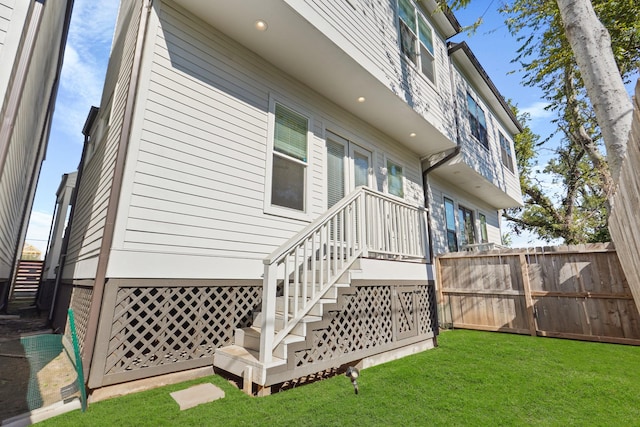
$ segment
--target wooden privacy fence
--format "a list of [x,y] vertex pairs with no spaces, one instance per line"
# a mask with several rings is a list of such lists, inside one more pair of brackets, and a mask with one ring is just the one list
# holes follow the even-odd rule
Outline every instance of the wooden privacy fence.
[[452,253],[437,258],[439,311],[441,325],[462,328],[626,344],[640,345],[640,317],[612,243],[586,245],[491,251],[479,253]]
[[618,250],[618,254],[637,306],[640,306],[640,233],[640,217],[637,212],[640,205],[640,177],[638,173],[640,169],[640,80],[637,81],[635,91],[633,120],[627,150],[627,156],[623,162],[619,180],[615,194],[610,200],[612,209],[609,221],[609,230]]

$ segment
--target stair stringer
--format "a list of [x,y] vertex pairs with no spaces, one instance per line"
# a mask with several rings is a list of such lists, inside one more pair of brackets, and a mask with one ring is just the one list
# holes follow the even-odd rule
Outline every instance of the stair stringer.
[[[399,340],[393,318],[394,302],[393,285],[363,284],[360,279],[355,286],[351,280],[348,287],[339,288],[337,302],[326,305],[322,320],[308,324],[308,332],[304,341],[289,345],[285,364],[268,369],[266,382],[270,385],[276,384],[347,365],[357,365],[363,359],[395,350],[410,349],[403,354],[409,354],[433,347],[435,334],[432,332],[415,334],[417,335]],[[316,346],[320,347],[324,344],[316,340],[324,333],[335,333],[343,330],[348,322],[373,322],[374,328],[370,323],[361,327],[361,332],[376,329],[370,336],[330,337],[329,341],[342,339],[353,340],[343,344],[343,351],[336,351],[329,357],[299,365],[296,353],[311,350]],[[386,307],[369,306],[372,294],[384,292],[386,296],[377,302]],[[372,311],[357,319],[349,313],[350,307],[362,314],[362,308],[366,307]],[[385,333],[380,333],[377,329],[382,329]],[[334,341],[332,345],[341,345]]]

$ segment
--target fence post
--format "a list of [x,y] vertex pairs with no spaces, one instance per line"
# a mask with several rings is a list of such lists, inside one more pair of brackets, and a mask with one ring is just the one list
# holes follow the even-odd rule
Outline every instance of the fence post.
[[87,408],[87,399],[85,381],[83,369],[83,364],[80,352],[73,309],[69,307],[68,314],[72,343],[74,351],[75,367],[77,375],[77,382],[81,397],[80,395],[82,412],[85,412]]
[[[447,324],[446,319],[446,305],[444,300],[443,291],[443,282],[442,269],[440,257],[435,257],[435,279],[434,281],[437,298],[437,305],[436,303],[439,325],[439,327],[443,327]],[[453,319],[450,319],[451,324],[453,328]]]
[[519,261],[522,280],[525,297],[525,301],[528,315],[528,320],[530,332],[531,336],[537,336],[537,322],[535,316],[532,297],[531,294],[529,274],[527,261],[525,255],[521,253],[519,256]]

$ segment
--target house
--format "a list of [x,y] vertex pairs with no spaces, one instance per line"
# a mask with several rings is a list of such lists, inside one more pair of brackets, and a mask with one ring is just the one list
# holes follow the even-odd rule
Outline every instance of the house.
[[100,109],[92,123],[84,152],[60,289],[75,310],[88,386],[93,389],[152,376],[209,366],[243,377],[247,392],[253,383],[263,395],[275,384],[359,361],[362,367],[434,347],[437,331],[432,255],[478,243],[500,243],[500,210],[522,203],[511,140],[520,126],[466,44],[446,44],[461,29],[453,15],[430,0],[346,1],[263,0],[223,1],[174,0],[122,1]]
[[12,281],[25,238],[27,225],[41,164],[44,158],[69,22],[73,1],[0,0],[0,85],[0,310],[6,310]]

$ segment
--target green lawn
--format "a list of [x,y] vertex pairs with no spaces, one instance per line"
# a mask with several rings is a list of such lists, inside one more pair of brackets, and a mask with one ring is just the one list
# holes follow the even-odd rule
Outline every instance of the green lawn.
[[[456,330],[440,334],[438,348],[362,371],[359,381],[360,394],[356,396],[347,377],[339,376],[296,388],[264,398],[250,398],[219,377],[211,377],[91,404],[85,414],[77,411],[46,421],[45,426],[131,426],[135,425],[206,426],[264,425],[269,426],[390,426],[431,425],[454,426],[483,425],[590,425],[619,426],[640,425],[640,348],[636,347],[472,331]],[[203,382],[211,382],[225,390],[226,398],[181,412],[169,393]]]

